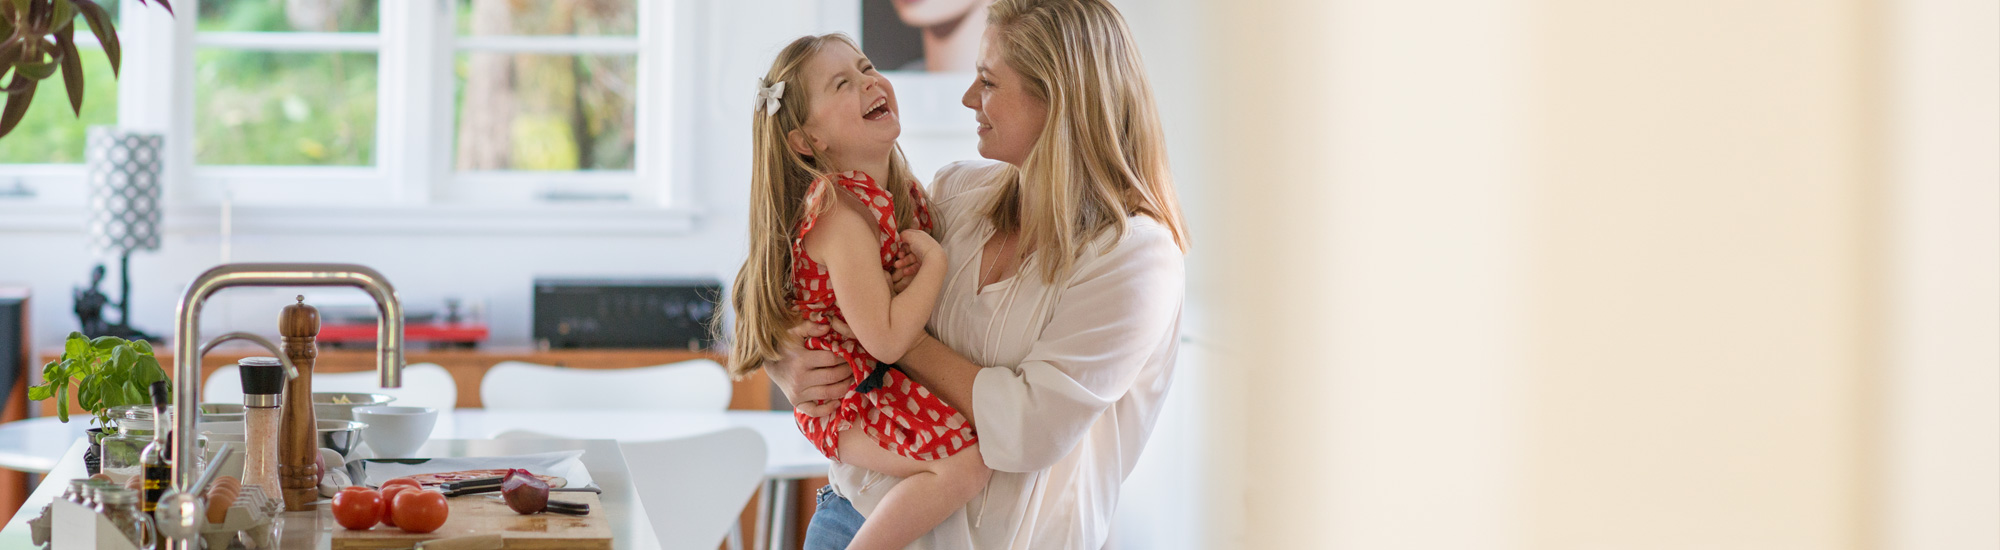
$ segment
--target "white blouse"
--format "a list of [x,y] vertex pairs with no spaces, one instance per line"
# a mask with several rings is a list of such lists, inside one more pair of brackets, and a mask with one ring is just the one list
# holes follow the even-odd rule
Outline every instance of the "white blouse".
[[[1109,536],[1121,483],[1131,471],[1152,430],[1173,372],[1185,282],[1184,257],[1167,228],[1149,217],[1130,217],[1124,235],[1105,235],[1090,246],[1063,285],[1049,286],[1029,266],[1015,277],[977,289],[980,250],[995,231],[983,214],[1007,169],[997,161],[957,162],[939,171],[931,187],[932,209],[949,262],[946,284],[928,327],[941,342],[985,368],[974,378],[973,411],[985,463],[995,471],[985,492],[910,547],[917,549],[1100,549]],[[860,513],[868,516],[898,479],[836,462],[829,475],[836,492],[850,499]]]

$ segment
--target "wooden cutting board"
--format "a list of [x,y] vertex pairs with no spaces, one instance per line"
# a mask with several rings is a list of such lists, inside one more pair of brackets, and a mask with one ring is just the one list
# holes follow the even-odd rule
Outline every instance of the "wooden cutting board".
[[[416,534],[380,524],[366,532],[333,527],[332,550],[371,550],[408,549],[418,541],[499,532],[505,541],[505,550],[609,550],[612,546],[611,529],[597,494],[585,492],[558,492],[551,495],[552,500],[589,504],[591,515],[579,516],[545,513],[521,515],[508,508],[503,502],[487,497],[493,493],[448,498],[450,511],[445,524],[432,533]],[[322,505],[322,510],[330,510],[330,506]]]

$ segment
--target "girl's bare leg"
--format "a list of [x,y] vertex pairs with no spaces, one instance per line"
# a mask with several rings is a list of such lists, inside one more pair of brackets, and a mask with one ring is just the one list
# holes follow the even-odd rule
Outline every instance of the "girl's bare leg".
[[956,454],[942,459],[923,461],[907,458],[882,448],[858,426],[841,432],[838,446],[839,460],[865,469],[902,478],[878,504],[850,545],[849,549],[901,549],[931,530],[952,514],[962,508],[985,487],[991,472],[984,464],[977,443]]

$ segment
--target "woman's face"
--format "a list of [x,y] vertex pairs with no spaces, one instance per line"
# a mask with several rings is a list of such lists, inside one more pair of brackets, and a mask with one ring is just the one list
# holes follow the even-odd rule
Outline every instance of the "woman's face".
[[[891,83],[878,72],[868,58],[845,43],[835,41],[825,47],[801,68],[801,81],[807,89],[799,91],[809,94],[811,109],[803,129],[806,137],[814,141],[809,147],[837,157],[850,153],[872,154],[890,147],[901,133],[896,97]],[[794,142],[794,150],[802,144]]]
[[949,23],[965,16],[981,4],[983,0],[893,0],[894,7],[902,22],[910,27],[924,28]]
[[1048,110],[1046,103],[1030,95],[1024,78],[1006,63],[997,38],[998,28],[988,30],[982,42],[977,79],[964,95],[962,103],[974,111],[978,123],[979,149],[981,156],[1019,166],[1023,165],[1045,127]]

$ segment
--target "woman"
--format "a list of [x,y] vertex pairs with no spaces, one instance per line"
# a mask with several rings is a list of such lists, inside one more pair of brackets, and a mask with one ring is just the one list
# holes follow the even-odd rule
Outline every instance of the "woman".
[[[946,283],[926,337],[903,355],[898,367],[966,416],[976,429],[993,474],[985,492],[912,546],[937,549],[1100,548],[1107,539],[1121,484],[1141,453],[1172,375],[1184,283],[1183,256],[1187,240],[1165,157],[1163,135],[1135,45],[1121,15],[1104,0],[999,0],[991,6],[975,83],[962,100],[979,122],[980,154],[996,162],[961,162],[942,169],[932,183],[933,210],[948,264]],[[806,548],[841,548],[896,479],[837,463],[808,531]],[[853,383],[838,357],[793,346],[766,368],[803,413],[822,416]],[[806,323],[792,331],[802,337],[831,329]]]

